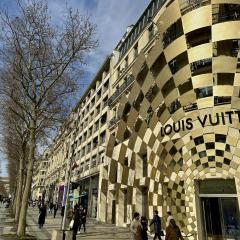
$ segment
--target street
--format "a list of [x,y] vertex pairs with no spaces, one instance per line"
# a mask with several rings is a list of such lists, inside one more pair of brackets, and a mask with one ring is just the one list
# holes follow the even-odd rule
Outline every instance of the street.
[[[118,228],[113,225],[109,224],[98,223],[94,220],[88,219],[86,226],[86,233],[82,232],[77,235],[77,239],[86,239],[90,240],[103,239],[113,240],[117,239],[120,240],[127,239],[131,239],[131,234],[127,228]],[[50,240],[52,235],[52,230],[56,229],[60,229],[61,224],[61,220],[60,211],[58,211],[55,219],[53,218],[53,214],[48,214],[43,229],[39,229],[37,222],[38,220],[38,209],[30,207],[28,210],[27,221],[27,234],[34,236],[38,240]],[[10,216],[10,209],[6,209],[1,203],[0,208],[0,240],[4,239],[1,234],[8,235],[13,233],[13,220]],[[16,240],[8,237],[7,239]]]

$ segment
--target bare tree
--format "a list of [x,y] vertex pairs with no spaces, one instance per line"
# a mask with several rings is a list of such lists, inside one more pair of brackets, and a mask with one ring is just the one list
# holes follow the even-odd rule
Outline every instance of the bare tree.
[[36,147],[41,135],[58,125],[66,115],[68,105],[66,105],[70,95],[75,92],[77,84],[77,76],[76,75],[83,66],[86,54],[97,46],[97,42],[95,39],[95,27],[91,22],[89,18],[80,15],[78,11],[74,12],[70,9],[67,10],[66,17],[63,22],[62,26],[54,27],[49,17],[47,3],[40,0],[30,0],[26,6],[18,0],[17,2],[19,9],[18,17],[11,17],[7,12],[1,15],[3,30],[1,37],[2,47],[0,51],[1,55],[1,85],[0,89],[2,94],[11,100],[12,104],[11,111],[22,120],[28,132],[28,142],[29,150],[27,162],[27,173],[26,182],[22,198],[22,205],[20,213],[17,233],[19,237],[25,235],[27,209],[32,180],[33,168]]
[[[2,130],[3,138],[3,145],[5,148],[5,152],[9,159],[11,159],[11,165],[8,167],[10,179],[10,183],[16,184],[15,187],[13,206],[13,210],[15,214],[15,221],[18,222],[21,206],[22,194],[26,177],[26,170],[25,172],[27,154],[28,132],[25,124],[19,116],[14,113],[16,110],[13,113],[14,105],[11,100],[5,100],[2,107],[3,123],[3,132]],[[17,183],[16,180],[16,175],[17,177]]]

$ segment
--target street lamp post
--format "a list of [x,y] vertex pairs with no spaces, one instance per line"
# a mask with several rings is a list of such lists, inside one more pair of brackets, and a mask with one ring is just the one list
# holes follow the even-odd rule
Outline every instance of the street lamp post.
[[73,159],[74,153],[74,145],[72,146],[71,142],[74,137],[74,133],[73,131],[74,127],[74,123],[72,122],[69,126],[69,131],[70,135],[69,144],[68,152],[70,157],[67,159],[69,159],[67,167],[67,183],[65,189],[64,187],[64,191],[63,202],[62,207],[64,207],[64,213],[62,218],[61,229],[62,230],[64,231],[65,229],[65,223],[67,211],[68,201],[69,196],[70,184],[72,172]]
[[66,195],[65,200],[64,198],[63,206],[65,206],[64,210],[64,214],[62,220],[62,230],[65,230],[65,222],[66,218],[67,210],[69,195],[70,186],[72,171],[73,154],[73,149],[72,149],[70,158],[70,162],[68,172],[67,181],[66,194],[63,195]]

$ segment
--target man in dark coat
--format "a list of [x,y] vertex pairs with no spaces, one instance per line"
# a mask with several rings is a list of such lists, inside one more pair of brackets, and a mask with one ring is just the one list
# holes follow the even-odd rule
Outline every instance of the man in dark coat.
[[159,240],[161,240],[161,235],[160,237],[161,233],[161,220],[159,216],[158,217],[158,212],[156,209],[155,214],[150,224],[150,227],[153,223],[154,225],[154,230],[155,234],[153,240],[154,240],[158,237]]
[[87,212],[86,208],[82,208],[80,209],[81,219],[79,227],[79,233],[81,229],[81,227],[83,224],[84,232],[86,232],[86,222]]
[[56,214],[58,210],[58,203],[55,203],[54,206],[54,219],[56,216]]
[[44,204],[40,206],[39,209],[39,215],[38,220],[39,228],[42,228],[45,222],[46,214],[47,212],[46,205]]
[[74,219],[73,230],[72,228],[73,232],[72,240],[76,240],[76,237],[78,230],[79,227],[81,222],[81,215],[79,207],[74,207]]

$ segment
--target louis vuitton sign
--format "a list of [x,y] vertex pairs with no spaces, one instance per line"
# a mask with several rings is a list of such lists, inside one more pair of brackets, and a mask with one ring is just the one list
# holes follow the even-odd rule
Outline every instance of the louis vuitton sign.
[[[208,122],[211,126],[221,125],[220,124],[224,125],[228,124],[232,124],[233,120],[233,118],[237,117],[237,121],[240,122],[240,110],[236,110],[234,111],[229,111],[212,114],[206,114],[202,116],[197,116],[197,120],[204,129]],[[161,131],[160,133],[163,138],[166,135],[170,135],[172,132],[177,133],[181,131],[190,130],[194,129],[193,128],[193,119],[191,118],[187,118],[172,124],[166,124],[165,126],[161,127]]]

